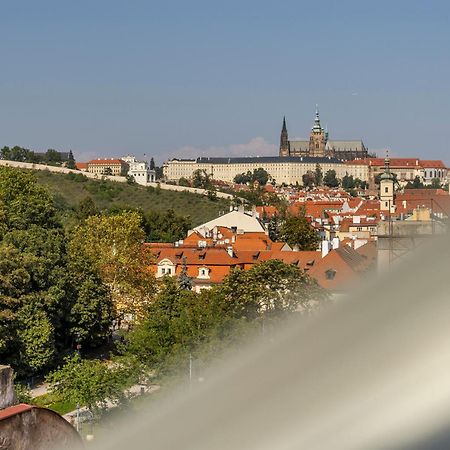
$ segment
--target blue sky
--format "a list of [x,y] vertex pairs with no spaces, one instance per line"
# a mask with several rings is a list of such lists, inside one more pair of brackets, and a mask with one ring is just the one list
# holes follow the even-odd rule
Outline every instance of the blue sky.
[[243,155],[272,154],[277,151],[282,118],[286,114],[290,137],[308,137],[316,102],[332,139],[361,138],[370,149],[382,152],[387,146],[393,155],[443,159],[448,163],[448,129],[450,113],[450,30],[448,24],[450,5],[444,1],[352,1],[203,1],[79,0],[75,2],[42,0],[38,1],[2,1],[0,17],[0,145],[19,145],[38,150],[50,148],[73,149],[77,161],[97,156],[119,156],[125,153],[153,155],[159,162],[168,157],[223,154]]

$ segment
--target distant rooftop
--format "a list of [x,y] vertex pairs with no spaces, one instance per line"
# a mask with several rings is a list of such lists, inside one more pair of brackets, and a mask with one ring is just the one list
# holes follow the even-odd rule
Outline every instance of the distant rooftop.
[[207,164],[209,163],[214,164],[229,164],[262,163],[283,163],[287,162],[300,163],[342,163],[342,161],[336,158],[326,157],[294,157],[264,156],[259,157],[200,157],[196,159],[188,159],[174,158],[170,161],[193,162]]

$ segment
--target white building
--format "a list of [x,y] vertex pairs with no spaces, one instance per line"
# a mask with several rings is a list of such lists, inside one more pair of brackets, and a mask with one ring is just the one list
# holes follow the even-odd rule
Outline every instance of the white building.
[[257,216],[256,212],[245,212],[242,207],[237,210],[234,209],[229,212],[214,219],[193,229],[193,232],[197,232],[204,237],[209,236],[214,229],[218,227],[223,227],[228,228],[238,234],[253,232],[265,232],[265,229],[261,222]]
[[151,182],[156,182],[156,176],[155,171],[151,169],[146,161],[137,161],[135,157],[131,155],[127,155],[121,159],[129,164],[128,175],[133,177],[137,183],[142,185],[146,185]]
[[202,157],[194,160],[180,159],[173,159],[166,162],[163,168],[165,178],[170,181],[176,181],[183,177],[189,179],[197,169],[203,170],[214,179],[228,182],[232,182],[236,175],[260,168],[265,169],[277,184],[303,184],[302,177],[309,171],[314,172],[319,165],[324,175],[329,170],[335,170],[338,178],[342,178],[347,174],[364,181],[368,181],[368,166],[364,164],[359,164],[355,161],[352,165],[346,165],[342,161],[329,157],[316,158],[310,157],[243,157],[239,158],[233,157]]

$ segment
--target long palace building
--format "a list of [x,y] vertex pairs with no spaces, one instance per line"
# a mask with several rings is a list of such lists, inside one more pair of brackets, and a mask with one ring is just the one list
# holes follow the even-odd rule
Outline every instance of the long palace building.
[[335,170],[337,177],[341,178],[347,174],[362,180],[368,180],[368,165],[360,164],[347,165],[342,161],[329,157],[288,157],[268,156],[266,157],[202,157],[195,159],[173,159],[165,163],[163,168],[165,178],[170,181],[176,181],[183,177],[189,179],[196,170],[205,171],[212,179],[232,182],[236,175],[260,168],[265,169],[277,184],[303,184],[302,177],[308,172],[314,172],[318,164],[325,175],[328,170]]
[[316,112],[314,124],[311,131],[309,140],[289,140],[285,117],[283,120],[280,142],[279,157],[286,157],[291,156],[294,157],[330,157],[345,161],[368,158],[368,151],[362,140],[329,140],[328,131],[324,129],[321,125],[318,108],[316,108]]

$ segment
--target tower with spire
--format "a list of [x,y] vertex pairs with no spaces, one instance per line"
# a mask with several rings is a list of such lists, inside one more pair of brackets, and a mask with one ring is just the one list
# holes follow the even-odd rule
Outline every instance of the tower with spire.
[[395,178],[393,174],[390,169],[390,160],[388,152],[386,152],[385,165],[384,171],[380,178],[380,211],[386,213],[391,213],[395,211]]
[[320,120],[318,105],[316,105],[316,110],[314,124],[311,130],[309,145],[309,155],[313,157],[321,157],[326,156],[326,131],[322,128]]
[[283,122],[281,134],[280,139],[280,156],[289,156],[289,143],[288,134],[285,117],[283,117]]

